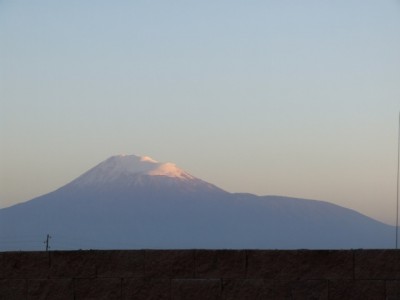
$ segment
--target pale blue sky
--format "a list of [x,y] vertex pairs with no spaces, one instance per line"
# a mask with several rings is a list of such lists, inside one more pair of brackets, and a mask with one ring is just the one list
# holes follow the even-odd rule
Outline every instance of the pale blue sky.
[[232,192],[249,192],[261,195],[275,194],[325,200],[357,210],[384,221],[393,223],[395,215],[398,113],[400,109],[400,0],[284,1],[36,1],[0,0],[0,208],[55,190],[111,155],[123,153],[150,156],[160,161],[171,161],[192,174]]

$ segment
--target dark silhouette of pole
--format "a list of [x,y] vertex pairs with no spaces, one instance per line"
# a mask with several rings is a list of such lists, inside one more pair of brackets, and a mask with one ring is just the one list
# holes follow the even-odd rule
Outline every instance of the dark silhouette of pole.
[[48,233],[47,235],[46,240],[44,243],[46,244],[46,251],[48,251],[50,247],[49,244],[49,239],[51,239],[51,237]]
[[397,170],[397,190],[396,201],[397,199],[396,206],[396,249],[398,249],[398,236],[399,210],[399,178],[400,160],[400,111],[399,113],[399,120],[398,139],[398,154],[397,161],[398,159]]

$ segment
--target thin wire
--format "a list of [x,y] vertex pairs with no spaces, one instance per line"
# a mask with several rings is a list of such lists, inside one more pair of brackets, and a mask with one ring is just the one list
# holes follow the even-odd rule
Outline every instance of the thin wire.
[[396,210],[396,249],[398,249],[398,231],[399,225],[398,227],[399,219],[399,182],[400,158],[400,111],[399,113],[399,120],[398,139],[398,155],[397,174],[397,193],[396,197],[397,201]]

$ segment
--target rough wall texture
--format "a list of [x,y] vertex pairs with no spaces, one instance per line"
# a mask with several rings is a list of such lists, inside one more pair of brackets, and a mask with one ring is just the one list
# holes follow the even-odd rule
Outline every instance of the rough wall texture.
[[170,300],[247,299],[251,300],[264,299],[354,299],[371,300],[400,299],[400,251],[392,250],[370,250],[322,251],[300,250],[296,251],[260,250],[134,250],[130,251],[68,251],[34,252],[0,252],[0,299],[53,299],[57,300],[104,299],[150,299]]

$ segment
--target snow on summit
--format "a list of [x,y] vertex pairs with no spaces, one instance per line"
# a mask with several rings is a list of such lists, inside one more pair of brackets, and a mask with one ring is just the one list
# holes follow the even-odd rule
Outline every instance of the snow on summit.
[[81,185],[110,182],[117,180],[122,176],[139,175],[160,176],[164,176],[182,179],[191,179],[195,178],[172,163],[163,163],[155,160],[148,156],[124,155],[116,155],[118,156],[113,156],[99,164],[75,180],[75,183]]

